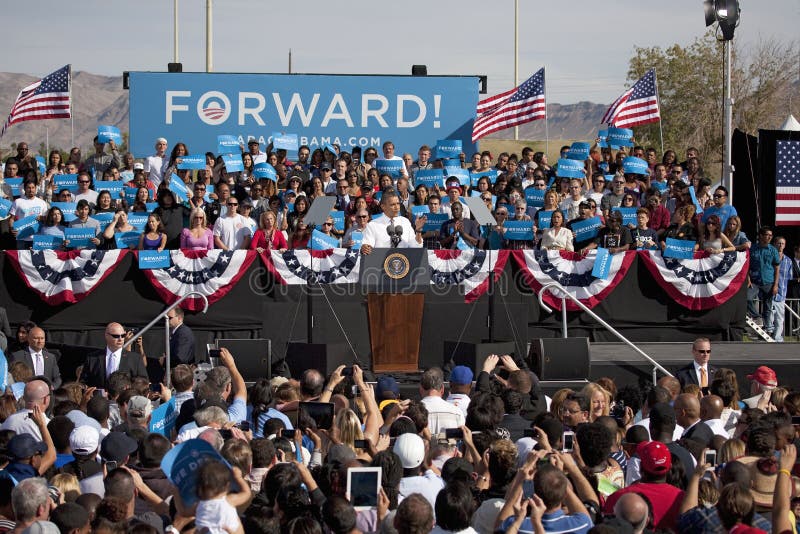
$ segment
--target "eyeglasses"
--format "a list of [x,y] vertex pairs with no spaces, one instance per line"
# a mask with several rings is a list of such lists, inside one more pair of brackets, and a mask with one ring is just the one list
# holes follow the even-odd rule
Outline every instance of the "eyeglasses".
[[715,194],[714,193],[713,198],[725,198],[726,195],[722,194]]
[[625,182],[623,181],[614,181],[613,184],[616,185],[624,185]]
[[107,335],[115,339],[122,339],[124,338],[126,334],[115,334],[106,332],[106,336]]
[[561,407],[560,412],[563,414],[569,414],[574,415],[579,413],[583,411],[581,409],[571,410],[565,407]]
[[357,215],[356,218],[360,219],[364,219],[369,218],[369,215]]
[[325,222],[327,223],[323,223],[323,226],[333,226],[333,223],[331,223]]
[[204,187],[195,187],[194,191],[204,191],[207,189]]
[[711,353],[711,349],[706,350],[704,349],[695,349],[697,353],[709,354]]
[[230,203],[230,202],[226,204],[229,206],[234,207],[240,205],[237,203]]
[[682,171],[677,171],[673,170],[671,174],[678,175],[682,174]]
[[91,182],[90,181],[84,180],[78,180],[77,184],[78,183],[83,183],[87,184]]

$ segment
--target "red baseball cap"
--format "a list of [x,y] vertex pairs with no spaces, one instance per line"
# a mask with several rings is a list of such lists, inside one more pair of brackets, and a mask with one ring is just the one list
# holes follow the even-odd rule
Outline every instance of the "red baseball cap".
[[747,375],[748,380],[753,380],[764,386],[775,387],[778,385],[777,376],[774,370],[766,366],[759,366],[754,373]]
[[648,474],[657,475],[664,475],[671,467],[671,453],[665,444],[657,441],[641,442],[637,447],[636,452],[641,460],[641,469]]

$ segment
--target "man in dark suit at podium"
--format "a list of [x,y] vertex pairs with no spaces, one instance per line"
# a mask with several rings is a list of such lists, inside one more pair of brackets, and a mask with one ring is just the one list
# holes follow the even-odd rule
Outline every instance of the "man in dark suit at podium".
[[195,364],[195,341],[193,333],[189,327],[183,324],[184,318],[184,312],[179,306],[168,313],[170,332],[170,349],[171,365],[175,366],[179,364]]
[[28,332],[27,339],[28,347],[11,354],[11,362],[19,361],[24,363],[32,370],[34,375],[46,377],[49,381],[53,389],[59,388],[62,382],[55,355],[45,350],[44,350],[46,338],[44,330],[36,326]]
[[694,361],[676,372],[675,376],[680,382],[682,388],[689,384],[695,384],[701,387],[708,387],[713,379],[716,371],[716,367],[710,366],[709,363],[711,352],[711,344],[709,339],[705,338],[698,338],[693,342],[692,351]]
[[109,323],[105,330],[106,348],[88,353],[81,375],[81,381],[91,387],[107,389],[107,379],[114,371],[126,371],[132,378],[137,376],[148,377],[147,371],[141,355],[137,353],[122,350],[126,337],[126,333],[122,325],[118,323]]

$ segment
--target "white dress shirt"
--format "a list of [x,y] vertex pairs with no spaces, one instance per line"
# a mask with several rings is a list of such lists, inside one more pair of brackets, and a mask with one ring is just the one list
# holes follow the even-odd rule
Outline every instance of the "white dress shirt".
[[120,349],[116,351],[110,351],[107,347],[106,358],[106,377],[110,376],[113,372],[117,371],[119,368],[121,357],[122,350]]
[[702,386],[702,380],[700,370],[701,368],[705,370],[707,386],[710,386],[711,382],[711,378],[709,375],[707,364],[706,366],[701,366],[695,361],[693,363],[695,374],[697,379],[697,383]]
[[[387,232],[387,228],[392,221],[389,217],[383,215],[368,223],[363,233],[363,239],[362,244],[370,246],[374,248],[392,248],[391,239]],[[397,248],[422,248],[422,243],[417,243],[415,230],[408,219],[399,215],[393,219],[393,224],[402,227],[403,232]]]
[[41,351],[35,351],[29,347],[30,352],[33,365],[33,371],[35,376],[40,375],[44,375],[44,362],[43,355]]

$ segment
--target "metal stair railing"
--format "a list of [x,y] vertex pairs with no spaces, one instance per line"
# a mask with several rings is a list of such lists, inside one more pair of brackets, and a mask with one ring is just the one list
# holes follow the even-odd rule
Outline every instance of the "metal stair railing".
[[149,323],[123,344],[122,350],[127,350],[134,342],[155,325],[162,318],[164,318],[165,336],[165,362],[166,366],[165,377],[165,385],[170,388],[171,370],[170,339],[170,331],[168,313],[179,305],[188,298],[194,296],[202,298],[204,306],[202,312],[206,313],[209,305],[206,296],[199,292],[191,292],[186,294],[159,314]]
[[572,295],[568,293],[564,287],[558,282],[551,282],[546,284],[539,290],[538,295],[539,305],[550,314],[554,311],[544,303],[543,298],[546,291],[550,291],[555,297],[561,299],[562,323],[562,337],[567,339],[567,318],[566,299],[568,298],[578,306],[582,310],[590,316],[602,326],[621,341],[627,345],[653,365],[653,384],[657,384],[657,371],[660,371],[669,377],[674,375],[667,370],[652,358],[640,349],[585,305]]

